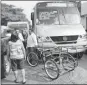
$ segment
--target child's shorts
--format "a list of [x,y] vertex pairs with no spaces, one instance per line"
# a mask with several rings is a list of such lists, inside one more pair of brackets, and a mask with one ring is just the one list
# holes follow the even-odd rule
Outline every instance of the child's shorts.
[[11,62],[12,70],[15,71],[18,69],[20,69],[20,70],[24,68],[24,59],[11,59]]

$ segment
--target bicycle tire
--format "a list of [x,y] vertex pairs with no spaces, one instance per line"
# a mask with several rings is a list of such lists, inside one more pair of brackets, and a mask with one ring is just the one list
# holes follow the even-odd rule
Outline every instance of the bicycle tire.
[[30,66],[34,67],[38,65],[38,57],[36,53],[32,52],[30,52],[27,57],[27,61]]
[[73,56],[68,53],[65,53],[60,56],[64,55],[62,56],[64,56],[62,59],[62,65],[64,69],[70,71],[74,70],[76,66],[76,62]]
[[[49,78],[51,78],[52,80],[57,79],[59,77],[59,69],[57,65],[53,60],[48,60],[45,62],[44,68],[45,68],[45,71]],[[51,69],[54,68],[55,65],[56,69]],[[48,67],[48,64],[50,64],[50,66]],[[50,71],[52,72],[50,73]],[[52,63],[50,64],[50,63]],[[51,65],[51,64],[53,64]],[[56,72],[54,73],[54,72]],[[52,66],[52,67],[51,67]],[[50,67],[50,68],[49,67]],[[53,71],[52,71],[53,70]],[[56,75],[55,75],[56,74]]]

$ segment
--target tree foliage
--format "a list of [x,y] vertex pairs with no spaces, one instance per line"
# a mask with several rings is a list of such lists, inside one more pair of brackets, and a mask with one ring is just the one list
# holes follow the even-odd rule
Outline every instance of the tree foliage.
[[19,8],[16,8],[16,7],[12,5],[8,5],[3,3],[1,3],[1,25],[5,25],[6,26],[8,21],[14,21],[12,22],[17,21],[28,21],[24,13],[23,14],[23,9]]

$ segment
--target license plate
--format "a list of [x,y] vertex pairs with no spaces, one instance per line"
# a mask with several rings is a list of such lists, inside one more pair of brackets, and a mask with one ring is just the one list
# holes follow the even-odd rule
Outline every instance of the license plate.
[[66,51],[67,53],[68,49],[66,48],[62,48],[62,51]]

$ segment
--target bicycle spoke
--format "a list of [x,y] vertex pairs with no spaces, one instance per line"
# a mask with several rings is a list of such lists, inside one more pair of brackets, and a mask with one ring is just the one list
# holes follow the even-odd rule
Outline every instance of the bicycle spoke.
[[45,70],[47,74],[50,78],[55,79],[58,77],[59,73],[58,67],[57,67],[56,63],[55,63],[51,60],[49,60],[45,62]]
[[38,63],[38,57],[34,52],[30,52],[28,55],[27,60],[29,65],[32,66],[36,66]]
[[64,54],[63,57],[64,55],[62,62],[62,64],[65,70],[73,70],[75,67],[75,61],[73,57],[69,54]]
[[46,69],[53,70],[53,71],[57,71],[57,68],[53,66],[46,66]]

